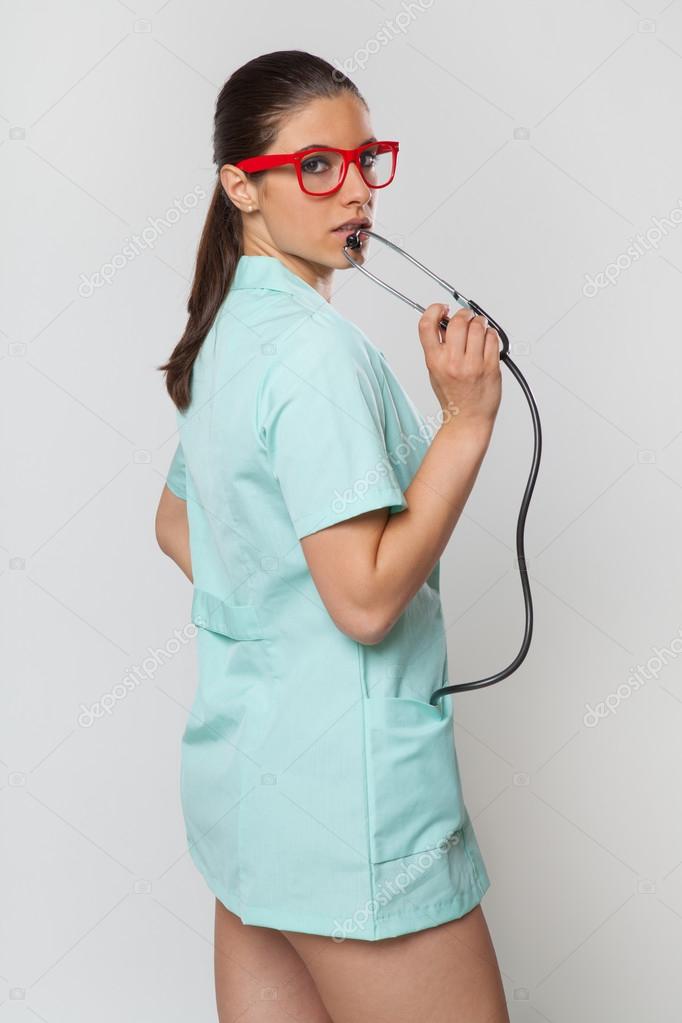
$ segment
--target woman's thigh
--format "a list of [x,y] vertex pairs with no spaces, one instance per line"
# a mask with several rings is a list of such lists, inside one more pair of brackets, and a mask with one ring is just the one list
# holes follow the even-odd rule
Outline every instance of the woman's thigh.
[[279,930],[245,924],[216,898],[215,915],[214,963],[217,1010],[220,1023],[272,1023],[290,1023],[294,1020],[304,1023],[332,1023],[305,964],[291,944]]
[[416,932],[374,942],[354,939],[339,942],[330,937],[282,930],[306,965],[334,1023],[451,1023],[510,1023],[497,958],[480,904],[461,918]]

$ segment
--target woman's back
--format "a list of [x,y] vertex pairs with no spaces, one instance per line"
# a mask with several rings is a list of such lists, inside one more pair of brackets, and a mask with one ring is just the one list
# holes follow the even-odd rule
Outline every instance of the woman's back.
[[[360,330],[273,256],[241,256],[233,284],[194,364],[191,405],[179,415],[180,445],[167,482],[187,502],[194,587],[191,616],[198,629],[199,684],[182,743],[182,796],[190,851],[215,894],[247,923],[372,940],[416,930],[463,913],[479,902],[489,883],[461,793],[452,729],[452,700],[430,706],[429,695],[447,680],[447,652],[440,601],[438,564],[380,643],[360,643],[337,627],[320,599],[299,542],[302,537],[370,509],[386,507],[395,515],[407,506],[404,495],[430,443],[426,425],[383,357]],[[412,870],[408,889],[395,891],[395,874]]]

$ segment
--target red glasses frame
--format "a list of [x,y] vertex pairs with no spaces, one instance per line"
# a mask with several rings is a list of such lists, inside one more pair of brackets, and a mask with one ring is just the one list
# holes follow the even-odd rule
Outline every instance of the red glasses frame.
[[[305,193],[316,196],[330,195],[341,188],[347,176],[348,167],[351,162],[357,166],[364,181],[370,188],[382,188],[390,184],[395,175],[399,145],[399,141],[374,141],[350,150],[327,146],[313,147],[297,153],[281,154],[272,154],[248,158],[238,162],[235,166],[249,173],[289,164],[295,164],[300,189]],[[341,154],[344,162],[340,179],[334,187],[324,192],[312,192],[304,186],[301,168],[301,162],[312,154],[332,151]],[[376,185],[368,181],[363,173],[364,169],[359,162],[359,155],[367,149],[375,149],[380,146],[389,147],[381,152],[391,151],[393,160],[390,179],[382,185]]]

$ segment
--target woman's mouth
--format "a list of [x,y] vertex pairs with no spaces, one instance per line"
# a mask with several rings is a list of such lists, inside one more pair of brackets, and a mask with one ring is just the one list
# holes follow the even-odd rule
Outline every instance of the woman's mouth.
[[365,242],[368,236],[363,234],[364,228],[357,224],[350,223],[340,226],[331,232],[343,238],[347,238],[349,234],[358,234],[360,242]]

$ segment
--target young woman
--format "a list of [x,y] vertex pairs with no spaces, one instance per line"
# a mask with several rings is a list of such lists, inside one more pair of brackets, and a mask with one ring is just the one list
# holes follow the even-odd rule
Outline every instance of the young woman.
[[[373,222],[377,193],[394,175],[398,145],[373,133],[367,106],[352,82],[324,60],[301,51],[279,51],[252,60],[233,74],[219,94],[214,127],[214,156],[218,177],[198,253],[186,330],[164,367],[181,434],[155,519],[158,543],[193,582],[192,620],[197,627],[199,682],[182,741],[181,794],[190,854],[216,898],[215,935],[216,995],[220,1022],[298,1019],[306,1023],[400,1021],[503,1023],[508,1020],[497,961],[480,903],[490,883],[462,795],[454,738],[451,699],[429,702],[432,691],[447,683],[447,651],[439,591],[439,561],[473,486],[489,443],[501,396],[499,338],[484,319],[462,308],[444,331],[438,326],[448,307],[432,303],[417,324],[429,377],[444,416],[433,436],[379,349],[331,304],[333,272],[351,268],[342,251],[347,234]],[[354,258],[365,259],[368,235]]]

